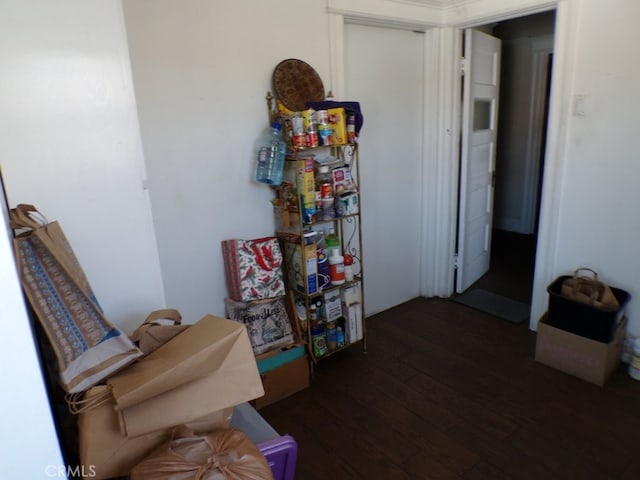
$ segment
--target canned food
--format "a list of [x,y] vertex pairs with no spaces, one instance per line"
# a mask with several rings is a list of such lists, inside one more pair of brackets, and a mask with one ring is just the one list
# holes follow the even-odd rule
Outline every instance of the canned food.
[[327,124],[329,123],[328,118],[328,111],[326,110],[319,110],[316,112],[317,116],[317,123],[320,124]]
[[293,136],[293,145],[296,147],[306,147],[307,145],[307,135],[304,133],[294,133]]
[[319,145],[319,139],[317,131],[311,131],[313,132],[308,132],[306,135],[307,146],[311,148],[318,147]]
[[315,109],[307,109],[302,112],[303,123],[303,127],[305,131],[309,132],[311,125],[315,130],[315,126],[317,123],[317,115]]
[[322,198],[322,220],[330,220],[335,218],[335,209],[334,200],[333,196],[328,198]]
[[355,123],[355,115],[353,114],[349,114],[347,118],[347,128],[346,126],[347,133],[347,142],[352,144],[356,142]]
[[299,134],[305,133],[303,117],[301,113],[299,112],[295,112],[291,117],[291,122],[292,130],[294,135]]
[[333,196],[333,189],[332,184],[327,182],[328,183],[322,183],[320,186],[320,193],[321,199],[332,198]]
[[320,144],[324,146],[329,146],[333,145],[333,130],[330,126],[321,124],[320,123],[318,132],[319,136]]

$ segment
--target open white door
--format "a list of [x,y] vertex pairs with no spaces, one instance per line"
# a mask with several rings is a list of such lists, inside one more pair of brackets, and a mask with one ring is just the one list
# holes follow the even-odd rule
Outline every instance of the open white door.
[[493,206],[498,104],[501,41],[494,37],[468,28],[465,33],[462,123],[458,241],[456,292],[460,294],[489,270]]

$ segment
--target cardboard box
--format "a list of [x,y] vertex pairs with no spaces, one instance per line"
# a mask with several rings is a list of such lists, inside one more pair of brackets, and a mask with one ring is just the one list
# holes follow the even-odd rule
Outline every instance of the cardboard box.
[[302,390],[309,386],[310,378],[309,366],[307,356],[305,355],[261,374],[265,395],[255,400],[255,407],[259,409],[276,402]]
[[581,336],[555,327],[549,324],[547,314],[545,314],[538,324],[535,359],[539,362],[602,387],[618,367],[624,342],[626,322],[624,316],[617,329],[613,340],[609,343],[604,343]]
[[229,298],[225,298],[225,305],[228,317],[245,325],[251,342],[254,354],[259,355],[294,342],[294,335],[288,313],[285,304],[285,297],[279,297],[249,302],[239,302]]
[[261,375],[275,369],[280,367],[285,364],[304,356],[306,351],[306,346],[302,343],[292,343],[290,345],[256,356],[256,360],[259,372]]

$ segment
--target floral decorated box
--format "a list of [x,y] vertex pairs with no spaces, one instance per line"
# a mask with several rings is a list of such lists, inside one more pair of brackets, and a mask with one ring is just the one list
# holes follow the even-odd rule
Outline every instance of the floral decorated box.
[[233,300],[246,302],[256,300],[277,297],[285,295],[285,288],[282,267],[282,254],[277,239],[273,237],[266,237],[261,239],[247,240],[232,239],[223,241],[222,246],[229,296]]

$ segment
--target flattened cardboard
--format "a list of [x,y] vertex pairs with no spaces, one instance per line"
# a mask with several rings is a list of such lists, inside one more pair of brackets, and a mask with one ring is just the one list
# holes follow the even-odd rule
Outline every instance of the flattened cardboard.
[[624,343],[626,318],[622,319],[617,329],[613,340],[609,343],[603,343],[565,331],[549,325],[546,313],[538,324],[535,359],[539,362],[600,386],[603,386],[619,366],[621,354]]
[[111,387],[119,416],[121,433],[130,437],[135,437],[191,421],[219,410],[260,397],[264,392],[249,339],[244,324],[207,314],[198,322],[123,372],[109,379],[108,383]]

